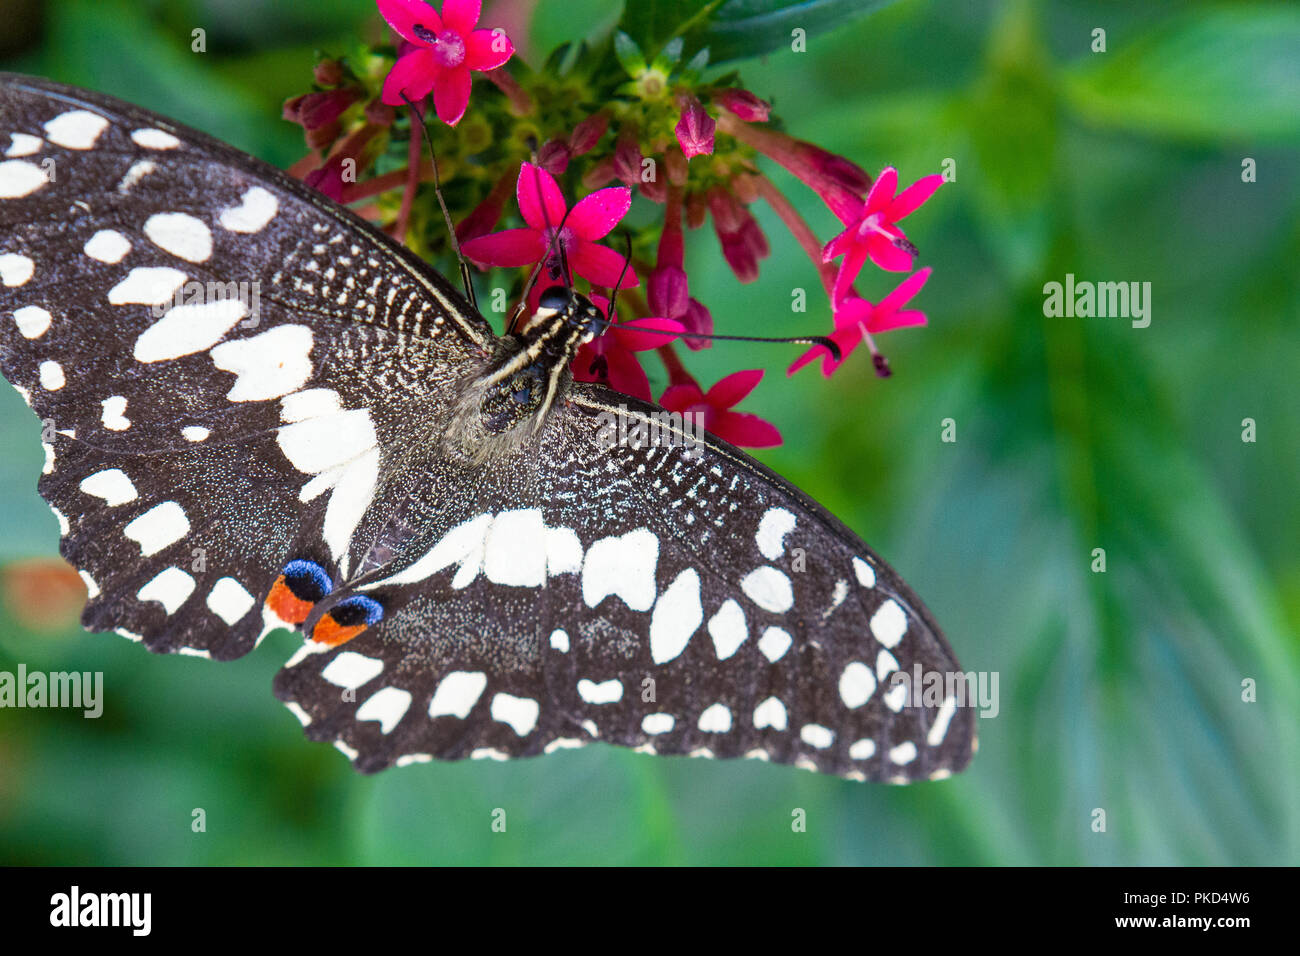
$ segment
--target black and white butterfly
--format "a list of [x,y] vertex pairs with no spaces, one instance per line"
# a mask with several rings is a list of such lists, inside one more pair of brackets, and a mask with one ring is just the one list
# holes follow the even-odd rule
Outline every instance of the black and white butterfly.
[[90,588],[83,624],[142,641],[149,650],[235,659],[278,626],[301,629],[305,646],[278,675],[273,688],[316,740],[332,741],[364,772],[435,758],[530,756],[600,740],[652,753],[761,758],[862,780],[938,779],[965,768],[975,747],[976,713],[953,698],[920,701],[894,674],[957,674],[954,656],[922,604],[892,570],[815,502],[727,443],[608,441],[608,422],[659,423],[662,410],[597,385],[573,383],[566,369],[577,347],[601,331],[605,319],[581,295],[556,287],[518,333],[500,337],[442,276],[358,217],[261,162],[192,130],[108,97],[31,78],[0,75],[0,369],[42,420],[47,460],[38,488],[60,519],[63,552]]

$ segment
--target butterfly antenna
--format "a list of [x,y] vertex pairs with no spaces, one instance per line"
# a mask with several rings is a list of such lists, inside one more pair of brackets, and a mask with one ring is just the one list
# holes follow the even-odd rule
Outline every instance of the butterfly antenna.
[[637,326],[636,331],[645,333],[696,339],[762,343],[815,345],[825,348],[836,362],[842,361],[843,356],[840,347],[831,338],[823,336],[763,337],[685,332]]
[[467,261],[462,253],[456,231],[442,192],[438,162],[432,139],[423,117],[403,89],[400,94],[410,108],[413,123],[418,122],[431,157],[434,181],[435,193],[447,227],[450,242],[453,252],[458,260],[462,281],[468,301],[477,312],[476,297],[472,282],[472,275]]
[[625,242],[625,259],[619,276],[611,292],[609,300],[609,306],[606,318],[610,322],[614,322],[616,299],[630,265],[631,253],[631,235],[624,231],[623,235]]

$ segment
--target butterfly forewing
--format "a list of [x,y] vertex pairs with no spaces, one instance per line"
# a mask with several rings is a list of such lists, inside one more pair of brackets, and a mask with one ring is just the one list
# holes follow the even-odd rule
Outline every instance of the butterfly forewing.
[[564,384],[538,430],[483,457],[455,453],[467,387],[502,343],[440,276],[356,217],[265,165],[205,136],[111,99],[25,78],[0,77],[0,368],[41,418],[48,459],[38,488],[62,520],[62,550],[91,588],[84,623],[142,639],[150,649],[236,657],[286,621],[311,637],[274,683],[314,739],[333,741],[365,772],[423,759],[527,756],[601,740],[654,753],[761,758],[860,779],[907,780],[939,777],[964,768],[975,744],[975,713],[952,698],[914,701],[898,674],[955,674],[958,664],[918,600],[864,544],[799,492],[728,444],[609,441],[610,416],[647,417],[659,411],[596,386]]
[[262,600],[293,552],[316,553],[331,564],[347,547],[347,533],[384,479],[388,449],[421,439],[419,408],[433,400],[428,388],[457,375],[466,358],[481,352],[489,332],[440,278],[352,216],[266,166],[204,136],[113,100],[21,78],[0,79],[0,367],[42,420],[47,465],[39,487],[65,526],[62,552],[82,573],[92,594],[84,620],[91,629],[115,628],[157,650],[188,650],[230,657],[245,653],[264,631]]

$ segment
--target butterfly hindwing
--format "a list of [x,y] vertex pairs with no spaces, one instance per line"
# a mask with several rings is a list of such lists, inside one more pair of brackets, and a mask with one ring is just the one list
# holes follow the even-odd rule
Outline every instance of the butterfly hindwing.
[[955,674],[957,662],[923,607],[886,564],[806,497],[732,447],[712,439],[697,448],[612,446],[601,440],[602,415],[648,416],[659,411],[596,386],[577,386],[534,443],[476,476],[465,474],[474,495],[441,499],[417,522],[429,535],[399,563],[343,592],[368,595],[386,605],[385,619],[339,650],[299,656],[276,680],[276,693],[294,707],[314,738],[336,740],[364,771],[417,759],[532,755],[599,740],[657,753],[762,758],[862,779],[907,780],[946,776],[965,767],[974,747],[975,713],[957,700],[913,701],[898,674]]

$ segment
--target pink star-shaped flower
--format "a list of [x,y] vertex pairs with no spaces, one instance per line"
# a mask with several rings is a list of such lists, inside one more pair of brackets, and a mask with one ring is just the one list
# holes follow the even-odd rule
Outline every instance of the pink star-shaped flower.
[[[671,342],[686,329],[682,322],[660,317],[650,317],[612,325],[603,334],[591,342],[582,344],[571,365],[575,381],[602,383],[622,393],[650,402],[652,398],[648,378],[635,353],[655,349]],[[608,300],[600,296],[592,296],[592,302],[603,311],[608,311]],[[648,333],[645,329],[661,330]]]
[[734,373],[721,379],[704,393],[695,382],[673,385],[666,389],[660,400],[661,406],[669,411],[702,415],[704,428],[712,434],[737,446],[752,447],[771,447],[781,444],[782,438],[775,426],[753,414],[736,412],[731,410],[752,391],[764,375],[764,370],[747,370]]
[[[607,235],[628,211],[631,201],[630,188],[614,187],[598,190],[583,198],[569,212],[559,186],[548,172],[530,163],[523,163],[517,182],[517,201],[527,227],[505,230],[476,238],[464,243],[461,249],[468,258],[483,266],[518,267],[538,263],[546,257],[558,230],[558,240],[548,258],[544,277],[534,284],[534,295],[555,281],[563,281],[559,248],[564,248],[564,258],[572,272],[596,285],[611,287],[617,283],[625,267],[625,256],[595,242]],[[640,281],[629,266],[622,282],[623,287],[636,287]]]
[[814,346],[791,365],[787,374],[792,374],[811,362],[819,355],[823,358],[822,370],[824,377],[829,377],[859,344],[863,343],[867,334],[875,335],[901,327],[925,325],[927,320],[924,312],[900,309],[918,293],[928,279],[932,270],[927,266],[908,277],[876,304],[854,296],[842,301],[834,314],[836,329],[830,337],[839,347],[842,354],[840,361],[836,361],[823,346]]
[[381,100],[388,105],[404,105],[403,94],[413,102],[421,100],[432,91],[437,115],[449,125],[456,125],[467,108],[471,87],[471,70],[486,71],[502,66],[514,52],[513,44],[501,30],[475,30],[481,11],[481,0],[445,0],[441,17],[430,5],[419,0],[376,0],[380,12],[389,25],[408,42],[384,82]]
[[898,179],[896,169],[889,167],[883,171],[872,186],[855,222],[828,243],[823,252],[823,261],[828,262],[843,254],[844,258],[836,277],[833,296],[836,303],[845,298],[868,258],[881,268],[890,271],[906,271],[911,268],[914,249],[896,223],[924,203],[943,182],[943,176],[936,174],[922,178],[895,196]]

